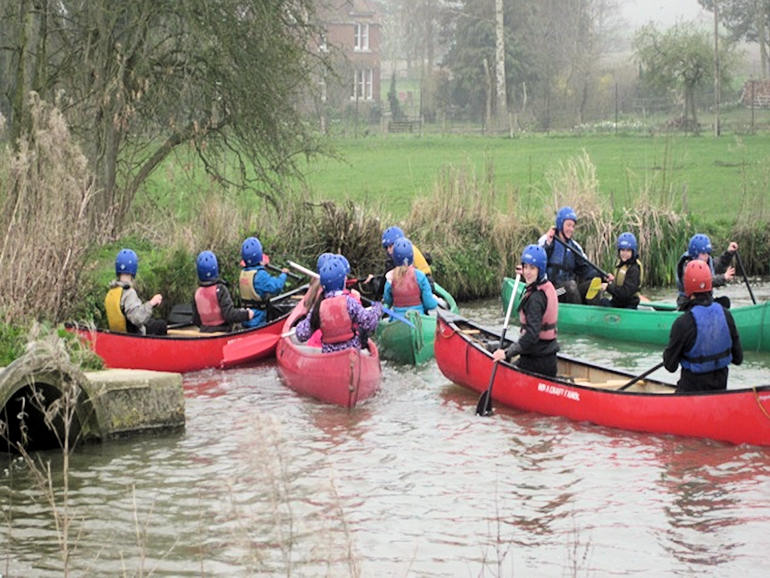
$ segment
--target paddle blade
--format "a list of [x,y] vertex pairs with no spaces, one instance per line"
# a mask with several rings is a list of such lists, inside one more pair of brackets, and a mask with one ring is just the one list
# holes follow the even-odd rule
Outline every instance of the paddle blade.
[[602,283],[600,277],[593,277],[591,282],[586,292],[585,298],[587,301],[591,300],[596,297],[596,296],[601,289],[601,285]]
[[490,394],[489,390],[485,390],[479,398],[476,409],[476,414],[480,416],[488,416],[492,414],[492,406]]

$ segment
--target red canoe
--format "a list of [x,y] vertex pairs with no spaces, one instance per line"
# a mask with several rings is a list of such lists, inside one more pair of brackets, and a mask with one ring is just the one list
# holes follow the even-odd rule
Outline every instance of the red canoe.
[[[500,404],[523,410],[629,430],[708,438],[740,444],[770,445],[770,385],[713,392],[675,394],[674,386],[650,379],[641,380],[622,392],[618,389],[633,379],[633,374],[607,369],[565,356],[559,356],[558,378],[547,378],[522,371],[507,363],[499,363],[492,392],[492,399]],[[450,313],[439,311],[435,348],[435,358],[442,373],[453,382],[481,393],[487,391],[494,363],[484,344],[488,340],[499,340],[499,336],[480,326]]]
[[292,389],[299,393],[313,397],[322,401],[350,408],[375,394],[380,387],[381,373],[379,353],[372,339],[368,340],[368,349],[357,350],[351,348],[337,352],[321,353],[321,349],[298,342],[291,329],[308,313],[304,303],[300,301],[283,325],[283,333],[278,344],[276,354],[279,370],[284,382]]
[[78,333],[104,361],[105,365],[110,368],[142,369],[183,373],[208,368],[227,368],[274,355],[283,324],[307,285],[272,299],[268,315],[276,317],[267,324],[257,328],[244,329],[226,333],[200,333],[196,326],[187,326],[168,330],[168,336],[149,336],[112,332],[108,330],[90,330],[81,326],[69,325],[68,329]]

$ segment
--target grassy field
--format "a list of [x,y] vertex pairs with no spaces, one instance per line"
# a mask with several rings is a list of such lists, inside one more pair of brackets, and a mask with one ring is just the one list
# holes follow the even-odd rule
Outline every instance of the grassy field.
[[744,214],[768,210],[756,204],[770,201],[770,134],[730,135],[718,139],[711,136],[561,136],[527,135],[517,139],[447,135],[404,135],[372,136],[336,141],[342,160],[323,159],[312,162],[305,167],[307,184],[317,200],[352,200],[362,203],[382,203],[394,217],[400,218],[408,212],[413,198],[431,192],[442,169],[449,167],[464,168],[481,178],[492,167],[498,200],[503,207],[506,194],[518,194],[534,203],[552,203],[553,193],[550,178],[565,162],[586,153],[596,169],[600,193],[617,206],[631,206],[642,190],[680,200],[686,191],[686,209],[708,220],[732,220]]

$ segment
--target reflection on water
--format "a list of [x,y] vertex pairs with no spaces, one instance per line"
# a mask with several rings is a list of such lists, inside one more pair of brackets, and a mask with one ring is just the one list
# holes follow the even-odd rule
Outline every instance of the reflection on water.
[[[70,508],[77,545],[70,567],[76,575],[137,574],[183,575],[412,576],[549,576],[610,574],[748,576],[764,575],[764,557],[770,542],[770,448],[733,446],[702,440],[626,432],[498,407],[491,418],[474,416],[478,395],[447,382],[433,362],[416,369],[383,362],[383,390],[362,406],[351,412],[296,395],[281,384],[273,361],[230,371],[205,371],[185,376],[186,431],[83,447],[72,456]],[[0,575],[61,576],[56,529],[48,506],[19,459],[6,463],[0,488],[4,517],[0,534]],[[660,350],[562,335],[563,351],[634,371],[646,369],[659,361]],[[770,355],[751,355],[730,377],[768,382]],[[499,299],[460,307],[469,316],[491,326],[503,323]],[[45,454],[55,472],[61,467],[58,455]]]

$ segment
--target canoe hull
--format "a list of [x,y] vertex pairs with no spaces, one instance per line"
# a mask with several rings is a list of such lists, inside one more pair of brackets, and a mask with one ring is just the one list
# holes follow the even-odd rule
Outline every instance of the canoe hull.
[[436,327],[436,318],[429,315],[425,315],[415,311],[406,311],[405,316],[416,326],[413,328],[399,321],[381,320],[378,325],[375,338],[380,348],[383,358],[392,360],[400,363],[418,365],[426,362],[434,357],[434,339]]
[[[420,365],[433,358],[434,339],[436,326],[436,316],[422,314],[416,310],[408,310],[404,314],[416,327],[410,327],[403,323],[388,319],[381,320],[377,328],[375,339],[379,345],[381,354],[383,358],[406,364]],[[458,309],[454,298],[438,284],[434,284],[435,293],[445,301],[451,312],[457,313]]]
[[[368,350],[357,350],[351,348],[337,352],[323,353],[317,348],[298,343],[293,334],[280,337],[276,353],[279,371],[283,380],[288,387],[301,394],[344,407],[351,408],[372,396],[379,390],[381,379],[381,368],[378,348],[370,338]],[[283,325],[283,333],[287,334],[295,324],[305,316],[308,310],[300,302]]]
[[[558,331],[566,333],[575,333],[616,340],[664,345],[668,343],[671,324],[682,312],[669,310],[661,311],[646,308],[632,309],[623,309],[586,305],[559,303]],[[770,351],[770,303],[766,302],[753,305],[735,307],[730,309],[740,335],[742,345],[745,351]],[[505,277],[501,293],[502,301],[506,306],[513,287],[513,279]]]
[[[740,444],[770,445],[770,385],[747,389],[691,394],[675,394],[672,387],[668,393],[653,393],[652,388],[665,389],[665,385],[648,379],[625,391],[619,391],[617,384],[611,389],[571,383],[580,375],[596,382],[600,375],[606,384],[608,377],[615,377],[615,384],[632,380],[633,374],[607,369],[560,355],[559,375],[569,372],[572,378],[547,378],[524,372],[507,363],[499,363],[491,397],[497,403],[522,410],[594,423],[598,425],[635,431],[706,438]],[[455,321],[439,313],[435,346],[436,361],[443,374],[451,381],[480,393],[487,390],[494,363],[490,354],[477,342],[463,332]]]
[[110,368],[142,369],[183,373],[210,368],[227,368],[272,356],[275,351],[284,319],[279,319],[262,327],[214,336],[201,335],[194,337],[162,336],[146,336],[97,330],[91,331],[81,328],[74,329],[104,361],[105,365]]

